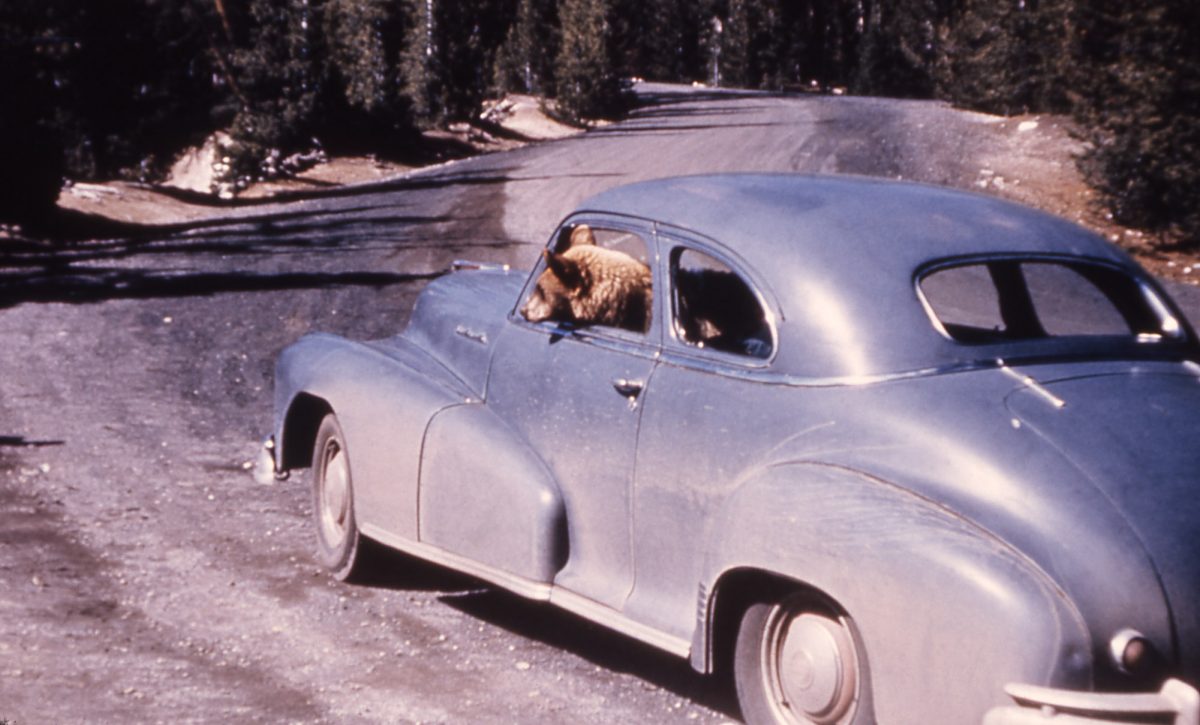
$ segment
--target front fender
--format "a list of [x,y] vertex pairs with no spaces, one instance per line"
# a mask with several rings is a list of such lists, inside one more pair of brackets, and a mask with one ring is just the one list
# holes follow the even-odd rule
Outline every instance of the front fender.
[[306,459],[295,451],[311,450],[312,441],[303,439],[308,430],[316,431],[311,419],[330,410],[337,415],[344,434],[355,492],[355,512],[359,526],[373,527],[414,542],[417,537],[417,487],[422,441],[428,422],[439,411],[472,399],[471,394],[456,378],[414,346],[395,339],[386,346],[355,342],[331,335],[308,335],[282,352],[276,364],[276,447],[279,470],[308,465]]
[[[866,662],[875,713],[905,713],[908,722],[974,723],[991,707],[1005,702],[1004,683],[1025,682],[1062,687],[1086,687],[1090,684],[1091,656],[1086,627],[1073,605],[1039,568],[1010,546],[949,511],[882,480],[841,467],[806,463],[773,466],[750,477],[732,494],[711,532],[713,547],[706,566],[708,626],[697,627],[700,633],[712,632],[712,616],[721,597],[734,594],[721,588],[747,570],[766,572],[819,591],[842,607],[857,625]],[[695,657],[711,652],[711,637],[692,648]]]
[[565,508],[557,483],[542,461],[515,432],[483,405],[460,405],[440,411],[432,421],[426,434],[420,477],[420,541],[527,581],[549,584],[566,561],[568,540]]

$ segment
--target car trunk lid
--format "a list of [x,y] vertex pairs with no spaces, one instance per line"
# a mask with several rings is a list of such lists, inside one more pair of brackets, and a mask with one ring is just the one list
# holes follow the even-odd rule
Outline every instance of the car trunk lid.
[[[1028,426],[1065,456],[1123,516],[1142,543],[1155,566],[1172,611],[1184,675],[1194,679],[1200,671],[1200,611],[1195,606],[1200,587],[1200,447],[1200,379],[1193,364],[1178,365],[1150,365],[1120,372],[1111,369],[1083,375],[1065,370],[1024,368],[1021,377],[1027,383],[1009,395],[1005,403],[1021,425]],[[1025,377],[1032,370],[1035,380]]]

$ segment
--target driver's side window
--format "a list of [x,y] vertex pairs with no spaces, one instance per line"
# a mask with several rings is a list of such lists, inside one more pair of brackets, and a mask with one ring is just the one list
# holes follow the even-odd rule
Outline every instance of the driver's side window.
[[551,248],[543,251],[543,264],[532,289],[519,310],[531,322],[553,321],[582,326],[596,325],[620,328],[643,333],[649,331],[653,309],[653,287],[647,243],[639,234],[625,230],[607,228],[585,224],[563,226]]
[[676,337],[689,346],[737,354],[762,359],[769,358],[773,349],[771,329],[761,302],[747,282],[724,262],[708,254],[689,248],[679,248],[674,251],[671,268],[674,288],[673,324]]

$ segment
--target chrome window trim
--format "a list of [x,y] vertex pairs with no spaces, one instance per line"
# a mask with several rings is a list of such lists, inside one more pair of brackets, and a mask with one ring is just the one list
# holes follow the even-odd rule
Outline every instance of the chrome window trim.
[[598,347],[645,359],[658,359],[660,355],[658,346],[650,337],[649,333],[642,335],[638,333],[617,328],[594,325],[576,327],[566,323],[546,321],[540,322],[529,322],[518,314],[510,318],[511,323],[543,334],[548,338],[557,338]]
[[[658,359],[661,364],[768,385],[803,388],[856,387],[944,375],[994,370],[1011,375],[1012,368],[1075,361],[1080,359],[1067,355],[1037,356],[1019,356],[1004,358],[983,358],[903,371],[854,376],[803,376],[760,369],[748,369],[714,364],[710,361],[678,355],[664,350]],[[1191,373],[1200,379],[1200,364],[1189,359],[1155,358],[1150,361],[1174,362],[1187,367]],[[1109,358],[1085,357],[1084,362],[1100,362],[1128,359],[1120,355]]]

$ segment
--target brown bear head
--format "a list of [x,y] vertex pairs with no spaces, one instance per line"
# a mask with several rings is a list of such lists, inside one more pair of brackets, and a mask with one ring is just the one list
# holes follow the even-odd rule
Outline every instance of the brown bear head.
[[652,306],[651,275],[648,267],[624,252],[597,246],[592,230],[584,224],[563,233],[571,247],[561,252],[547,250],[542,253],[546,264],[521,312],[530,321],[539,322],[547,320],[623,327],[635,331],[646,331]]
[[543,249],[543,257],[548,265],[538,279],[534,291],[520,311],[527,319],[534,322],[549,320],[571,321],[574,317],[572,302],[585,294],[588,277],[584,263],[567,255],[570,249],[580,246],[595,246],[595,235],[587,224],[582,224],[563,231],[559,238],[559,246],[568,249],[562,253]]
[[577,260],[570,257],[566,254],[543,250],[543,256],[546,261],[546,268],[538,278],[533,292],[522,308],[521,313],[532,322],[551,320],[569,321],[574,318],[572,300],[582,297],[586,293],[588,278],[586,267]]

